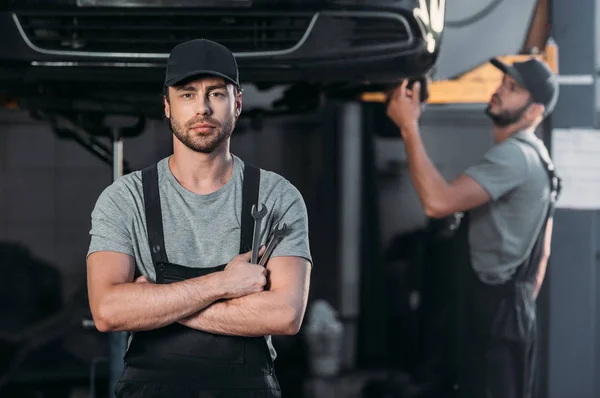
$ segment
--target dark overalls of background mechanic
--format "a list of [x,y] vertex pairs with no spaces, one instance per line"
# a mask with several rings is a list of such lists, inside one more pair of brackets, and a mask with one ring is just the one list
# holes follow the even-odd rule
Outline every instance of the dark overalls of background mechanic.
[[[456,213],[465,213],[461,222],[463,246],[458,256],[463,265],[460,290],[462,297],[459,313],[460,342],[458,351],[460,396],[478,398],[513,398],[530,397],[534,365],[532,356],[535,343],[535,299],[542,283],[549,254],[552,229],[552,213],[560,185],[543,142],[535,136],[535,128],[554,108],[558,95],[557,79],[547,65],[533,58],[524,62],[506,65],[493,58],[492,63],[504,73],[503,80],[489,102],[486,112],[493,122],[494,145],[479,163],[469,168],[450,184],[445,181],[427,155],[419,133],[420,100],[404,83],[393,92],[387,114],[401,130],[407,153],[411,178],[427,215],[434,218],[441,218]],[[412,90],[419,92],[419,83]]]
[[[166,70],[164,107],[173,135],[174,153],[146,169],[121,177],[102,192],[92,213],[91,240],[88,257],[88,285],[90,305],[96,326],[101,331],[133,331],[124,360],[126,365],[116,388],[117,397],[281,397],[273,365],[275,354],[270,335],[296,334],[302,322],[307,302],[311,261],[308,239],[308,225],[305,204],[298,190],[282,176],[248,165],[230,152],[230,138],[243,106],[236,61],[228,49],[216,43],[198,39],[175,46],[170,56]],[[259,225],[260,245],[268,247],[267,241],[274,230],[286,232],[270,256],[260,249],[261,259],[269,260],[265,267],[252,258],[254,218],[263,215]]]

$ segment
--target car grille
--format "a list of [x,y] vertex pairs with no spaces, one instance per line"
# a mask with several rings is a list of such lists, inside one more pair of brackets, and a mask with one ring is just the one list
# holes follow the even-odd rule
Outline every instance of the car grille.
[[339,17],[337,18],[351,20],[353,23],[353,27],[350,42],[350,47],[359,47],[402,44],[405,44],[411,37],[408,24],[402,20],[390,17],[379,17],[364,15],[366,16]]
[[300,41],[310,24],[313,13],[255,13],[230,11],[222,12],[199,10],[161,9],[160,11],[152,10],[129,10],[84,12],[88,10],[64,11],[25,11],[17,13],[17,17],[25,35],[36,46],[44,50],[101,53],[169,53],[175,45],[190,39],[203,38],[214,40],[230,48],[234,53],[280,51],[292,48]]

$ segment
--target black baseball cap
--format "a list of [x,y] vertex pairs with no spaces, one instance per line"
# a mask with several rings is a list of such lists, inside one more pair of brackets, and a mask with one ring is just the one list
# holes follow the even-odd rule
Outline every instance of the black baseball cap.
[[176,85],[186,79],[196,76],[206,75],[220,77],[240,88],[237,63],[231,51],[226,47],[216,42],[205,39],[195,39],[177,45],[172,50],[168,59],[166,70],[165,83],[165,87]]
[[541,61],[534,57],[522,62],[516,62],[511,65],[502,62],[496,58],[491,59],[490,62],[504,73],[511,77],[516,81],[530,93],[534,102],[545,106],[545,115],[551,113],[555,106],[558,98],[559,88],[557,77],[552,71],[547,64]]

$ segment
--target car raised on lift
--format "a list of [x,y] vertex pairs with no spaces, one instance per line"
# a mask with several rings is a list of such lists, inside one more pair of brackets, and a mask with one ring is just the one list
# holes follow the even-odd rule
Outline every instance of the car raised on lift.
[[5,0],[0,7],[0,34],[4,43],[0,48],[0,95],[16,100],[21,107],[46,111],[140,113],[159,117],[164,68],[169,52],[176,44],[192,38],[207,38],[228,46],[237,58],[242,82],[254,84],[259,90],[284,85],[289,87],[281,107],[292,110],[305,107],[322,94],[343,96],[354,95],[363,91],[384,88],[408,76],[422,76],[430,71],[437,59],[444,26],[445,0],[87,0]]

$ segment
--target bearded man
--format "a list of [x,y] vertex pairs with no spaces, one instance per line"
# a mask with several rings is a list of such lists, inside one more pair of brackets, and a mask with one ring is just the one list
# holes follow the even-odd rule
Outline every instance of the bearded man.
[[535,136],[536,127],[553,111],[559,90],[556,76],[546,64],[533,58],[509,66],[494,58],[490,62],[503,72],[503,79],[487,106],[486,113],[492,121],[494,144],[478,163],[470,167],[452,182],[445,181],[428,156],[419,133],[418,121],[421,108],[418,82],[409,90],[405,81],[392,95],[386,113],[400,129],[405,143],[411,178],[426,214],[433,218],[443,218],[453,214],[462,214],[459,247],[456,260],[462,272],[460,292],[462,297],[459,313],[460,341],[457,360],[462,365],[458,371],[460,398],[531,398],[534,375],[534,355],[536,336],[535,301],[543,281],[550,250],[553,211],[561,186],[543,142]]
[[[271,335],[290,335],[298,332],[306,309],[312,260],[309,247],[307,211],[301,194],[289,181],[276,174],[248,164],[230,152],[230,138],[242,110],[242,94],[236,61],[229,49],[212,41],[197,39],[177,45],[169,55],[164,86],[164,111],[173,135],[173,154],[144,169],[119,178],[102,192],[92,212],[91,240],[87,260],[88,289],[91,310],[97,329],[102,332],[128,331],[132,333],[124,359],[124,369],[114,391],[117,397],[281,397],[281,392],[273,365],[276,355],[271,340]],[[254,235],[263,247],[278,224],[287,226],[285,236],[261,264],[251,261]],[[254,234],[254,209],[265,209],[258,234]]]

